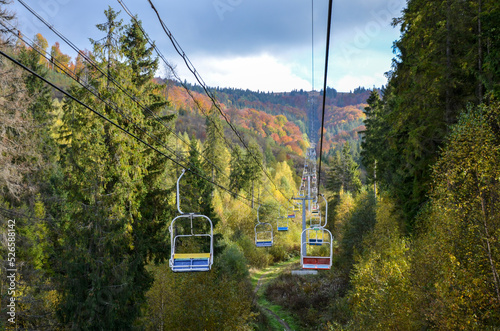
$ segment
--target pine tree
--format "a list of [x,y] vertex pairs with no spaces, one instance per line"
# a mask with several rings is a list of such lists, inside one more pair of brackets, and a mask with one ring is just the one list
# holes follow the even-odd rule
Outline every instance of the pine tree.
[[265,165],[263,163],[263,156],[260,148],[255,141],[248,144],[248,149],[243,160],[244,171],[243,178],[244,188],[248,190],[251,195],[253,202],[255,194],[255,187],[259,184],[259,180],[261,176],[262,169]]
[[210,178],[203,169],[200,157],[201,153],[200,153],[197,139],[193,136],[191,139],[188,157],[188,167],[197,174],[188,171],[183,177],[186,187],[185,192],[183,195],[182,200],[184,201],[183,205],[190,210],[189,212],[201,213],[202,214],[209,212],[210,214],[211,196],[212,198],[213,185],[201,177]]
[[[62,145],[61,162],[66,178],[65,185],[67,204],[72,208],[62,217],[60,245],[55,248],[59,258],[53,262],[57,279],[62,289],[59,313],[61,321],[71,328],[92,329],[129,329],[140,315],[146,292],[152,283],[152,277],[145,267],[148,260],[158,254],[166,255],[168,247],[165,236],[159,234],[161,228],[165,226],[165,219],[168,215],[166,188],[159,183],[166,172],[144,145],[75,102],[67,100],[64,109],[63,128],[66,145]],[[97,64],[106,75],[101,75],[92,67],[88,67],[90,84],[107,103],[97,100],[83,88],[72,88],[72,94],[130,132],[140,137],[154,130],[142,107],[114,86],[113,80],[130,87],[133,93],[145,92],[137,97],[140,102],[151,105],[150,92],[140,85],[134,85],[132,77],[136,76],[121,46],[121,21],[117,20],[118,14],[110,7],[105,11],[107,22],[96,26],[107,35],[100,41],[93,41],[93,55]],[[157,212],[151,206],[161,206]]]
[[[203,170],[197,138],[192,137],[188,156],[188,163],[189,169],[181,180],[182,187],[181,192],[181,210],[185,213],[195,213],[204,215],[210,218],[214,228],[219,223],[219,218],[214,209],[213,204],[213,197],[214,185],[207,180],[210,176]],[[223,248],[221,235],[214,234],[214,254],[219,254]],[[198,230],[203,233],[209,233],[210,231],[207,223],[203,222],[201,226]],[[204,251],[208,251],[208,247],[203,247]],[[208,245],[208,241],[205,241],[204,245]]]
[[360,191],[362,185],[359,176],[359,167],[355,161],[354,161],[350,151],[350,146],[347,141],[343,146],[341,153],[337,152],[332,165],[332,169],[329,174],[327,181],[327,188],[337,194],[342,190],[354,194],[354,195]]
[[[47,200],[54,198],[48,191],[52,184],[53,174],[58,171],[55,161],[57,157],[56,147],[50,135],[51,119],[49,115],[52,109],[50,91],[39,78],[25,72],[8,61],[2,60],[0,64],[0,111],[2,120],[0,126],[0,168],[0,200],[1,226],[0,235],[7,238],[7,220],[11,219],[15,221],[16,247],[15,253],[17,274],[16,283],[16,310],[24,312],[16,315],[16,327],[27,329],[53,328],[56,322],[53,316],[55,302],[50,297],[50,291],[56,290],[50,278],[51,271],[46,262],[50,255],[48,230],[50,222],[45,218]],[[47,71],[39,62],[39,53],[25,48],[17,49],[8,43],[0,43],[2,50],[17,57],[19,61],[42,77],[47,76]],[[7,256],[7,245],[2,245],[1,252]],[[4,19],[9,19],[2,8],[0,15]],[[0,330],[4,325],[4,319],[0,324]],[[3,270],[1,276],[6,277]]]
[[[5,21],[12,21],[15,17],[15,15],[7,9],[6,10],[6,5],[12,3],[12,0],[0,0],[0,18]],[[0,34],[8,33],[9,31],[8,29],[3,26],[0,26]],[[9,41],[8,36],[6,40],[1,40],[0,43],[2,45],[8,44]]]
[[223,139],[224,132],[221,120],[213,110],[210,115],[206,119],[206,125],[207,137],[205,142],[204,155],[204,161],[203,166],[207,174],[216,178],[217,182],[225,186],[227,183],[227,176],[226,169],[230,156],[224,145],[224,137]]
[[491,67],[483,65],[479,68],[479,63],[483,63],[481,50],[485,49],[484,44],[488,34],[484,18],[493,13],[493,3],[485,0],[480,11],[478,1],[443,0],[436,1],[410,0],[401,17],[395,20],[395,24],[401,24],[401,37],[395,44],[397,57],[393,61],[393,69],[388,75],[389,81],[384,93],[383,104],[379,109],[376,122],[367,126],[364,157],[366,166],[371,166],[377,156],[377,177],[390,190],[392,194],[404,208],[408,229],[413,229],[413,218],[427,199],[431,183],[431,165],[435,163],[438,153],[450,126],[455,123],[460,112],[469,103],[478,104],[481,100],[482,91],[480,77],[487,77],[494,73]]
[[[168,140],[170,133],[169,122],[173,121],[174,115],[165,115],[165,108],[171,105],[162,95],[162,86],[153,81],[154,76],[158,68],[158,59],[153,57],[153,46],[147,47],[147,40],[142,32],[142,23],[135,18],[125,27],[125,31],[121,39],[121,50],[129,66],[131,74],[131,83],[128,88],[128,93],[136,98],[138,102],[135,106],[140,108],[144,119],[142,126],[148,134],[142,132],[136,132],[141,138],[162,151],[165,144],[169,144]],[[133,226],[136,233],[136,240],[142,240],[143,244],[141,249],[142,259],[146,256],[154,258],[158,262],[167,257],[169,246],[165,244],[167,220],[172,220],[174,212],[169,204],[167,197],[170,193],[171,188],[166,185],[172,175],[170,169],[172,164],[162,155],[151,149],[145,149],[144,156],[151,161],[146,166],[146,171],[143,179],[147,192],[141,197],[140,206],[140,213],[145,222],[135,222]]]
[[244,188],[245,184],[244,176],[243,153],[241,148],[239,145],[235,145],[231,154],[230,169],[230,190],[236,194],[237,194]]
[[148,83],[153,79],[158,67],[158,58],[152,58],[154,48],[154,44],[149,47],[147,47],[148,42],[142,32],[142,23],[136,16],[127,27],[122,39],[122,49],[124,54],[129,61],[132,71],[132,77],[131,79],[134,85],[138,86],[142,86]]

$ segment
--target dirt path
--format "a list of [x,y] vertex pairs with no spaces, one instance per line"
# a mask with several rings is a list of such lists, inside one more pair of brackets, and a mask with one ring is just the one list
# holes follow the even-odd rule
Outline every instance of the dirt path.
[[279,316],[269,309],[264,307],[262,307],[262,308],[274,317],[284,328],[284,329],[288,331],[292,331],[292,330],[286,322],[279,317]]
[[262,285],[263,281],[263,277],[267,275],[270,271],[266,271],[268,272],[263,273],[260,277],[254,290],[254,294],[257,294],[257,292],[260,288]]
[[[290,264],[285,264],[276,268],[268,270],[261,275],[258,280],[254,290],[254,294],[259,297],[258,293],[259,289],[269,281],[269,277],[266,277],[271,273],[281,273]],[[275,313],[271,310],[261,305],[260,307],[273,317],[282,325],[285,330],[289,331],[293,330],[290,327],[287,322],[282,319]],[[263,292],[260,296],[264,296]]]

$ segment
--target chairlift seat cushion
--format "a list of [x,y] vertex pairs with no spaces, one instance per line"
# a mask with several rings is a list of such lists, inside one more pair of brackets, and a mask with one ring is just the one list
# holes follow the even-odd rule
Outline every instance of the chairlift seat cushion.
[[282,227],[278,226],[278,231],[288,231],[288,226]]
[[180,254],[174,254],[173,264],[172,267],[172,271],[177,272],[205,271],[210,271],[210,253],[197,253],[195,254],[183,253]]
[[321,246],[323,243],[323,239],[309,239],[308,244],[310,245],[314,245]]
[[303,269],[316,269],[325,270],[330,269],[330,257],[304,257],[303,260]]
[[257,247],[271,247],[272,245],[272,241],[257,241],[256,244]]
[[185,259],[202,258],[210,258],[210,253],[175,253],[174,255],[174,259]]

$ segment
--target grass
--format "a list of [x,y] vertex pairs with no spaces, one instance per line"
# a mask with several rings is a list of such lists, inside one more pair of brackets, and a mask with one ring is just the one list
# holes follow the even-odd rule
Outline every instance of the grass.
[[[270,310],[288,324],[292,330],[300,330],[300,328],[296,322],[293,316],[281,306],[274,304],[270,302],[263,296],[259,298],[258,303],[261,307],[266,308]],[[272,316],[271,316],[265,312],[268,317],[270,324],[277,328],[277,330],[282,330],[283,326]]]
[[[259,278],[261,281],[261,285],[256,294],[257,298],[257,303],[260,307],[268,309],[278,316],[289,325],[292,330],[299,330],[298,326],[291,314],[285,310],[280,305],[276,305],[268,301],[265,297],[265,289],[269,283],[278,277],[282,273],[291,270],[295,264],[296,265],[300,258],[296,257],[286,261],[282,262],[261,270],[250,270],[250,277],[252,285],[255,288],[258,284]],[[270,326],[276,330],[282,330],[283,326],[270,314],[264,309],[262,309],[263,313],[267,316]]]

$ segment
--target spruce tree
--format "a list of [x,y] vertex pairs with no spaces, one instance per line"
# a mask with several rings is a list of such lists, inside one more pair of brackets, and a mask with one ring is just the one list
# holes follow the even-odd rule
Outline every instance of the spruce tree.
[[224,132],[221,120],[215,111],[212,111],[210,115],[206,119],[206,130],[207,136],[203,153],[204,155],[204,159],[203,166],[207,175],[212,176],[216,179],[218,183],[225,186],[227,183],[227,176],[226,169],[230,156],[224,145],[224,137],[223,139]]
[[[230,189],[233,193],[238,194],[244,187],[245,183],[244,176],[243,153],[241,148],[239,145],[235,145],[233,149],[231,154],[230,167]],[[236,196],[233,197],[236,198]]]
[[[129,329],[140,315],[146,292],[152,283],[152,277],[145,267],[148,260],[158,254],[166,255],[168,247],[166,237],[159,234],[166,225],[166,219],[170,214],[167,204],[166,188],[159,183],[165,171],[146,146],[75,102],[67,100],[64,108],[63,127],[65,143],[62,147],[61,163],[67,179],[64,184],[67,196],[67,204],[71,207],[61,220],[60,246],[55,248],[59,258],[53,262],[56,276],[61,288],[60,308],[58,312],[62,322],[71,328],[106,330]],[[152,91],[132,82],[132,77],[137,77],[120,43],[122,26],[117,13],[110,7],[105,11],[107,22],[96,27],[107,35],[99,41],[92,41],[94,61],[107,74],[103,76],[89,65],[89,83],[106,102],[99,100],[83,88],[73,88],[71,94],[138,137],[145,137],[145,132],[155,132],[142,107],[116,87],[114,81],[128,87],[137,95],[140,102],[149,104]],[[160,207],[156,212],[151,206]]]
[[349,192],[355,195],[360,191],[362,185],[359,176],[359,167],[352,157],[349,144],[347,141],[343,146],[341,153],[337,152],[332,164],[332,168],[328,176],[327,183],[327,188],[337,194],[342,190]]

